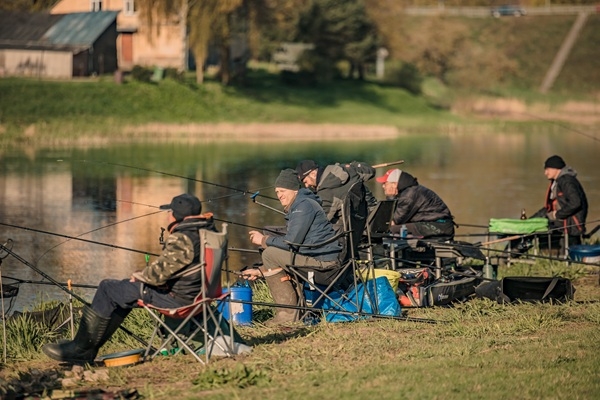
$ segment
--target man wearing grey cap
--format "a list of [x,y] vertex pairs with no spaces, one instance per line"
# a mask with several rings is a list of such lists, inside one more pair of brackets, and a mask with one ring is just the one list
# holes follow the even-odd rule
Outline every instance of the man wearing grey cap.
[[[251,242],[262,247],[262,266],[258,269],[252,269],[244,271],[245,278],[253,280],[264,276],[275,303],[295,307],[298,303],[298,295],[285,268],[289,264],[309,267],[303,270],[307,277],[312,275],[313,283],[321,285],[327,285],[332,281],[341,266],[339,258],[343,246],[337,241],[318,247],[300,247],[295,253],[293,261],[290,256],[290,243],[310,245],[320,244],[336,236],[332,225],[327,219],[317,196],[311,191],[305,188],[300,189],[300,183],[296,171],[291,169],[283,169],[275,182],[275,192],[286,213],[286,232],[284,236],[264,235],[260,232],[254,230],[249,232]],[[296,321],[298,317],[297,309],[280,307],[276,311],[276,315],[268,324],[283,324]]]
[[392,233],[398,233],[402,225],[406,226],[408,234],[418,238],[429,238],[437,240],[452,240],[454,236],[454,226],[453,217],[448,207],[436,193],[424,186],[420,185],[415,177],[405,171],[398,169],[390,169],[382,176],[375,180],[383,185],[384,193],[388,199],[396,199],[397,203],[393,218],[391,229]]
[[200,264],[200,246],[199,229],[216,230],[211,213],[201,214],[201,202],[197,197],[190,194],[183,194],[173,198],[171,202],[159,207],[169,210],[168,225],[169,236],[165,240],[162,253],[157,259],[142,270],[134,273],[130,278],[121,280],[105,279],[101,281],[90,306],[84,307],[79,329],[74,339],[68,342],[47,344],[43,348],[44,353],[55,360],[77,364],[89,363],[93,362],[101,346],[110,338],[133,308],[138,307],[138,299],[142,299],[145,303],[164,308],[176,308],[191,304],[201,289],[201,268],[194,268]]

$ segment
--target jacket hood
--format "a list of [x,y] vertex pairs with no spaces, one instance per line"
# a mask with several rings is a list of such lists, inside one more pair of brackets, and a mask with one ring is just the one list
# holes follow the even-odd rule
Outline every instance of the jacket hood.
[[319,170],[317,189],[318,192],[322,187],[327,188],[333,188],[340,187],[347,183],[350,177],[347,171],[339,165],[330,165],[326,166],[323,170]]
[[414,177],[410,174],[403,170],[398,181],[398,185],[397,189],[399,193],[405,189],[412,186],[417,186],[418,184],[417,178]]
[[294,199],[294,203],[304,199],[309,198],[315,200],[320,206],[322,203],[320,197],[310,190],[306,188],[301,188],[299,190],[295,200]]
[[562,168],[557,178],[557,179],[562,176],[569,175],[575,177],[577,176],[577,172],[571,167],[569,166],[565,166],[567,167]]

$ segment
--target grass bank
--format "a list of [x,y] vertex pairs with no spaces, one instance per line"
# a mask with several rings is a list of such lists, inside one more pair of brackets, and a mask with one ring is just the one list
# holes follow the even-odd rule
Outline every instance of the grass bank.
[[[248,140],[265,136],[291,139],[310,138],[311,132],[321,138],[327,137],[353,139],[384,135],[405,133],[507,130],[506,120],[518,129],[540,122],[526,112],[531,111],[544,118],[559,119],[562,115],[575,121],[573,107],[563,113],[557,112],[560,102],[555,99],[551,102],[531,93],[516,100],[499,96],[459,95],[433,80],[425,83],[423,95],[415,96],[402,89],[371,81],[361,82],[342,80],[311,87],[285,86],[276,75],[263,68],[251,69],[244,85],[225,87],[213,81],[198,86],[190,75],[181,80],[166,79],[157,83],[144,83],[129,79],[119,86],[108,76],[79,81],[44,81],[12,78],[0,79],[0,143],[3,147],[16,146],[38,147],[88,145],[151,140],[178,140],[191,138]],[[545,106],[534,108],[528,105],[541,101]],[[599,121],[597,110],[592,107],[591,111]]]
[[[148,399],[193,398],[222,399],[240,398],[249,399],[364,399],[368,398],[395,399],[402,397],[437,399],[503,399],[509,397],[524,399],[555,398],[597,398],[600,393],[598,343],[600,339],[600,295],[597,275],[590,275],[590,269],[545,262],[534,266],[519,263],[500,271],[505,275],[525,275],[534,270],[541,276],[562,275],[572,279],[576,288],[575,299],[565,304],[523,304],[501,305],[489,300],[476,299],[448,308],[408,309],[408,316],[437,320],[438,324],[378,320],[335,324],[322,323],[290,330],[269,328],[257,323],[265,317],[265,310],[255,312],[256,326],[240,328],[241,335],[253,346],[252,354],[229,359],[215,359],[206,367],[186,356],[165,357],[131,367],[108,369],[108,378],[95,382],[80,382],[71,387],[83,392],[97,388],[112,393],[131,389]],[[57,338],[36,330],[32,324],[9,325],[9,359],[0,372],[0,394],[6,398],[10,390],[20,390],[19,394],[41,392],[42,388],[55,389],[68,371],[39,352],[41,345]],[[102,354],[139,347],[131,338],[119,332],[102,350]],[[129,329],[141,335],[149,335],[148,325],[136,310],[126,322]],[[257,288],[254,299],[260,301],[266,290]],[[95,373],[103,368],[87,368]]]

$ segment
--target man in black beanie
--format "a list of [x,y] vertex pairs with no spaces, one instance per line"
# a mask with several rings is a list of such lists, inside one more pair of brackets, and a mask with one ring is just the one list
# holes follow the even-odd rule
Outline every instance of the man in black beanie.
[[[586,230],[585,225],[588,209],[588,204],[585,192],[577,177],[577,172],[572,168],[566,165],[565,161],[559,155],[553,155],[544,162],[544,174],[550,182],[546,195],[545,204],[533,217],[548,217],[550,231],[562,237],[560,244],[563,255],[569,246],[581,244],[582,238]],[[568,239],[566,243],[564,239]]]
[[[254,230],[249,232],[251,242],[262,247],[262,267],[244,271],[245,277],[250,280],[255,280],[260,277],[264,277],[273,297],[275,303],[288,306],[298,306],[298,295],[285,268],[291,264],[309,268],[304,270],[307,277],[312,276],[312,283],[320,285],[328,285],[341,267],[339,256],[343,246],[337,241],[318,247],[300,247],[295,253],[293,261],[290,256],[290,243],[312,245],[322,243],[336,236],[332,225],[327,219],[321,206],[319,198],[311,191],[305,188],[300,188],[300,183],[296,171],[291,169],[286,169],[281,171],[275,182],[275,192],[286,213],[286,234],[282,236],[270,236]],[[298,319],[297,309],[281,307],[277,309],[275,317],[271,320],[269,324],[284,324],[294,322]]]

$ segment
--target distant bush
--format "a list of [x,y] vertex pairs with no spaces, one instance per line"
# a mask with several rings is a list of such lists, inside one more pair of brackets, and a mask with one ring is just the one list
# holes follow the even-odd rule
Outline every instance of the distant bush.
[[388,84],[405,89],[414,95],[418,95],[422,93],[423,78],[415,65],[408,63],[403,63],[400,65],[391,65],[386,72],[385,76],[385,80]]
[[184,80],[184,72],[179,70],[175,68],[165,68],[164,72],[164,76],[165,78],[169,78],[179,82],[183,82]]
[[147,82],[147,83],[151,82],[151,78],[153,74],[153,70],[148,68],[137,65],[132,68],[131,73],[131,77],[135,80],[142,82]]

